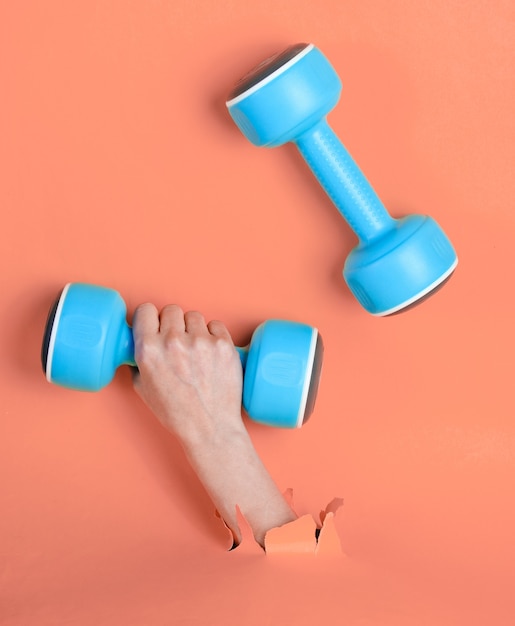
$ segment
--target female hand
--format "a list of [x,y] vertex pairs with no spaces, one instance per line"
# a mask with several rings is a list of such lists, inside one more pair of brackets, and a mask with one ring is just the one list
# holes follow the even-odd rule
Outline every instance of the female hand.
[[185,446],[200,445],[201,441],[240,431],[244,428],[241,416],[242,388],[242,366],[229,332],[221,322],[213,321],[207,324],[199,311],[184,312],[178,305],[168,305],[159,313],[153,304],[144,304],[137,308],[133,321],[133,331],[135,343],[135,359],[139,370],[134,379],[135,388],[144,401],[170,431],[176,434]]
[[192,466],[233,535],[235,546],[242,536],[238,528],[236,506],[242,512],[252,529],[256,540],[263,546],[266,531],[295,519],[295,515],[263,465],[244,426],[241,413],[243,375],[240,359],[228,331],[221,322],[214,321],[207,324],[199,312],[184,312],[178,305],[168,305],[159,313],[152,304],[144,304],[137,308],[133,321],[133,330],[135,345],[135,359],[139,371],[135,374],[134,383],[137,392],[167,428],[178,437]]

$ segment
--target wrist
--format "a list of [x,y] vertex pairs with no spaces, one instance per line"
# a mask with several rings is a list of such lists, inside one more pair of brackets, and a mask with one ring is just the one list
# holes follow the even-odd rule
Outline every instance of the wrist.
[[228,449],[235,450],[251,445],[250,438],[244,424],[240,413],[232,419],[216,420],[210,418],[206,419],[204,423],[198,419],[194,421],[194,427],[181,429],[181,433],[177,433],[186,454],[190,460],[197,458],[225,453]]

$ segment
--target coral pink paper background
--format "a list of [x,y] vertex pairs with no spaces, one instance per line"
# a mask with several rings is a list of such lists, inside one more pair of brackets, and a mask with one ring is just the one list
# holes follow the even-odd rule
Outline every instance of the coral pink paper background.
[[[0,623],[4,626],[308,625],[324,623],[376,626],[515,624],[515,404],[513,392],[515,223],[513,208],[515,14],[512,1],[374,0],[264,0],[260,2],[199,0],[28,0],[0,5],[0,260],[1,264],[0,545]],[[317,513],[336,496],[346,501],[335,518],[346,557],[268,557],[251,550],[225,552],[225,532],[176,444],[135,397],[126,367],[101,394],[80,394],[48,385],[39,368],[39,347],[48,307],[63,283],[81,280],[112,286],[122,292],[131,313],[140,301],[175,302],[225,321],[239,344],[246,342],[255,326],[267,317],[285,317],[318,325],[327,348],[316,414],[304,429],[291,433],[248,424],[255,445],[281,489],[293,487],[298,514]],[[346,290],[340,268],[355,239],[291,147],[261,151],[245,141],[225,111],[224,97],[241,74],[270,54],[298,41],[313,41],[328,56],[344,81],[342,100],[328,118],[393,214],[429,213],[443,225],[459,251],[460,265],[449,285],[420,307],[392,319],[375,319],[364,312]]]

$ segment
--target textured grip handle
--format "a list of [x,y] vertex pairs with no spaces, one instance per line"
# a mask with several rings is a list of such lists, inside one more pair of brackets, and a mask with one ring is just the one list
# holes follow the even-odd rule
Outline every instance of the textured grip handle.
[[298,138],[295,142],[300,152],[326,192],[361,241],[369,241],[381,234],[384,230],[392,228],[394,221],[349,153],[324,119]]

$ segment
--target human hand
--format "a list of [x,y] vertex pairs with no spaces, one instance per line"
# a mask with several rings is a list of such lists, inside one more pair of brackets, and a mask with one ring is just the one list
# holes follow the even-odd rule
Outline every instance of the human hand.
[[237,506],[249,522],[257,542],[263,545],[267,530],[293,520],[296,516],[273,481],[260,459],[244,426],[241,413],[243,374],[240,359],[226,327],[219,321],[206,322],[199,312],[183,312],[178,305],[168,305],[159,313],[153,304],[144,304],[137,308],[133,321],[135,356],[138,369],[134,376],[135,389],[149,407],[169,430],[178,437],[192,466],[233,535],[234,543],[238,544],[241,538],[236,511]]
[[238,433],[244,428],[241,415],[242,387],[242,366],[229,332],[220,321],[212,321],[206,324],[204,317],[197,311],[185,312],[178,305],[168,305],[159,313],[155,306],[149,303],[138,306],[133,317],[133,330],[135,349],[135,360],[139,369],[134,376],[134,386],[139,395],[165,426],[177,436],[185,447],[198,446],[208,440],[212,442],[219,438],[229,439],[232,432]]

